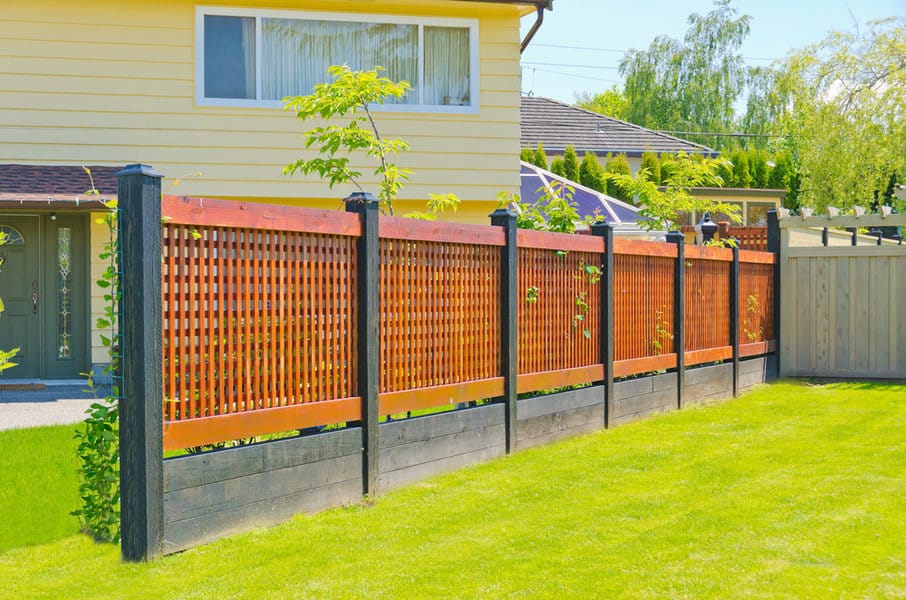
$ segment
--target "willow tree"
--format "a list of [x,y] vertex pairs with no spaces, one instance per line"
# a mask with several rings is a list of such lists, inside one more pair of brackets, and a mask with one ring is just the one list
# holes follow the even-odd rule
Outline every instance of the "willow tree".
[[[746,88],[749,72],[740,53],[741,44],[749,33],[751,16],[745,15],[736,18],[736,9],[730,6],[730,0],[716,0],[714,10],[704,15],[694,13],[688,17],[689,27],[683,41],[665,36],[656,37],[647,50],[629,50],[620,62],[620,73],[625,78],[624,95],[628,103],[626,120],[653,129],[726,133],[735,129],[734,104]],[[686,136],[711,145],[721,145],[721,138],[698,136]]]
[[901,181],[906,177],[906,18],[889,18],[870,22],[866,29],[856,32],[833,32],[824,40],[791,56],[785,64],[785,75],[778,83],[778,95],[788,109],[782,122],[789,146],[797,163],[800,179],[800,203],[822,210],[829,205],[845,209],[855,204],[871,206],[889,186],[891,175],[897,174]]

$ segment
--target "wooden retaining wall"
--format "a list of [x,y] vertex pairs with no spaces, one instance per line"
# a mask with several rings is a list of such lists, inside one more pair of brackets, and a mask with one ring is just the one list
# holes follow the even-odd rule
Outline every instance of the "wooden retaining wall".
[[[309,513],[360,501],[364,492],[362,481],[362,431],[357,427],[164,460],[164,553],[172,553],[252,528],[282,523],[298,513]],[[498,403],[380,424],[380,490],[386,491],[473,464],[489,461],[505,454],[504,404]],[[605,392],[602,384],[517,401],[517,448],[521,450],[604,428]],[[678,409],[677,374],[672,372],[616,382],[610,412],[613,425],[622,425],[659,413]],[[732,362],[686,370],[683,403],[692,404],[732,397]],[[740,361],[740,390],[773,379],[777,371],[773,355]]]

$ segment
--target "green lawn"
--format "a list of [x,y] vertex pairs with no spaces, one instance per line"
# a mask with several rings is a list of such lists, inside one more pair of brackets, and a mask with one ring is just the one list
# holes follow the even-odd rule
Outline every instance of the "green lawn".
[[75,426],[54,426],[0,431],[0,552],[18,546],[50,542],[77,533],[79,526],[78,520],[68,514],[79,507],[76,448],[78,444],[74,437]]
[[406,598],[589,597],[808,597],[905,597],[906,588],[906,386],[871,384],[808,385],[784,383],[764,388],[726,404],[694,408],[518,454],[386,494],[369,507],[355,506],[303,517],[269,530],[258,530],[146,564],[120,564],[117,549],[77,534],[48,544],[0,552],[0,595],[15,597],[153,598],[366,597]]

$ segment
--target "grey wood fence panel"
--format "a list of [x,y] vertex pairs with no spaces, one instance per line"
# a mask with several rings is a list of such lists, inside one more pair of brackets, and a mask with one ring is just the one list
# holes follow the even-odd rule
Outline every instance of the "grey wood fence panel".
[[892,379],[906,379],[906,274],[906,246],[783,247],[781,254],[782,329],[780,333],[781,375]]

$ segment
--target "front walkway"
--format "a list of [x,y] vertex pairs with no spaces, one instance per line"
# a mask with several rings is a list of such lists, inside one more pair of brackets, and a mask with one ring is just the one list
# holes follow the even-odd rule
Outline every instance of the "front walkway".
[[[95,400],[94,394],[87,390],[84,380],[48,381],[38,382],[0,379],[0,430],[48,425],[73,424],[84,420],[86,411]],[[97,398],[103,398],[109,391],[109,387],[98,389]],[[43,383],[46,389],[35,389],[35,383]]]

